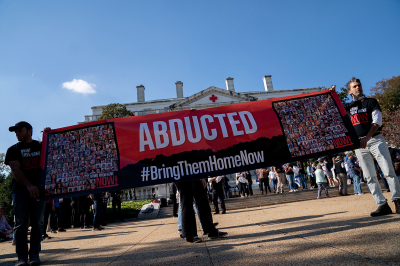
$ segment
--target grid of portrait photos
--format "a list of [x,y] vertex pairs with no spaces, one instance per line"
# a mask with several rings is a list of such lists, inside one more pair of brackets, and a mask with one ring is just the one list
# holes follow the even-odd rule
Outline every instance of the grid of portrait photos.
[[53,195],[96,189],[96,177],[119,170],[119,160],[113,125],[112,123],[108,123],[57,133],[49,133],[48,140],[46,164],[46,170],[45,189],[46,195]]
[[314,96],[278,102],[274,102],[273,106],[280,119],[286,139],[288,147],[292,157],[294,157],[316,153],[334,149],[334,144],[332,139],[339,134],[347,133],[348,132],[344,124],[337,106],[335,102],[330,94],[323,94]]

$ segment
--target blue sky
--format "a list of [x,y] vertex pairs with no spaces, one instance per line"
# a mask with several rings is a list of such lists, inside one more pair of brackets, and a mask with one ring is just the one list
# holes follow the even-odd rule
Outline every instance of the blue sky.
[[[275,90],[332,85],[343,86],[352,75],[360,78],[367,93],[380,79],[400,75],[400,2],[395,0],[379,1],[232,1],[26,1],[1,0],[0,5],[0,92],[1,110],[0,152],[6,152],[7,148],[16,142],[15,134],[8,132],[8,127],[23,119],[34,126],[34,139],[41,138],[40,129],[46,126],[57,128],[72,125],[84,120],[84,115],[91,114],[91,107],[104,104],[136,102],[136,86],[142,84],[146,87],[146,100],[176,97],[174,82],[183,81],[184,96],[188,96],[211,86],[225,88],[225,79],[233,76],[236,92],[263,90],[262,76],[271,75]],[[66,88],[79,88],[80,93]],[[81,93],[91,89],[96,93]]]

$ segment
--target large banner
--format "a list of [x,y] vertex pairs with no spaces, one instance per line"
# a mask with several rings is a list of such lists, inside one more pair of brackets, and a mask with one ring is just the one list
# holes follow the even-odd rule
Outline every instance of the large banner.
[[42,185],[45,189],[45,194],[50,198],[62,198],[106,191],[202,178],[292,162],[357,148],[359,141],[352,125],[336,93],[329,91],[256,101],[200,110],[190,110],[103,120],[52,130],[43,136],[42,166],[43,170]]

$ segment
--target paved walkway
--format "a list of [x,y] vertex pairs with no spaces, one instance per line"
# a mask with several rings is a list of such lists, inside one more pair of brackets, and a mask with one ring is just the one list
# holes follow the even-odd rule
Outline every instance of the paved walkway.
[[[212,240],[198,232],[204,241],[197,244],[189,243],[179,238],[177,231],[177,218],[161,218],[144,221],[134,221],[108,225],[104,231],[94,232],[89,230],[72,229],[64,233],[56,233],[52,239],[43,242],[41,257],[44,265],[163,265],[312,265],[400,265],[400,215],[396,214],[373,218],[368,214],[377,208],[371,194],[359,196],[337,197],[329,199],[301,201],[255,208],[231,210],[224,215],[214,215],[214,221],[219,223],[218,229],[230,233],[226,239]],[[13,265],[16,259],[14,251],[15,247],[5,242],[0,244],[0,265]],[[386,197],[390,199],[390,193],[384,193]],[[390,204],[394,211],[394,203]]]

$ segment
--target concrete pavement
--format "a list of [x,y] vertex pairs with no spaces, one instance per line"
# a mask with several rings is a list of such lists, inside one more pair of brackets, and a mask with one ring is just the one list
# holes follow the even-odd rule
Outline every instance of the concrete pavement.
[[[199,230],[199,235],[204,241],[198,244],[188,243],[180,238],[177,232],[177,218],[161,218],[150,220],[111,224],[104,230],[95,233],[88,229],[71,229],[64,233],[54,234],[52,239],[43,241],[41,257],[44,265],[189,265],[400,265],[400,215],[396,214],[380,217],[370,217],[369,213],[377,208],[371,194],[359,196],[337,197],[329,199],[301,201],[254,208],[230,210],[224,215],[214,215],[214,221],[219,223],[218,229],[229,233],[227,238],[212,241]],[[3,241],[0,245],[0,265],[13,265],[16,260],[15,247]],[[390,198],[390,193],[384,193],[385,197]],[[395,204],[389,203],[393,210]]]

